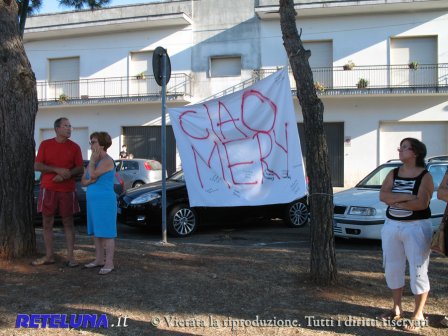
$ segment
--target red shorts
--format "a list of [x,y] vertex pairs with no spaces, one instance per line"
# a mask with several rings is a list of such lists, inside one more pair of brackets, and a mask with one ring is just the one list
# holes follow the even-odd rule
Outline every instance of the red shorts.
[[37,208],[37,212],[42,212],[43,215],[48,216],[53,216],[56,214],[56,210],[59,210],[59,215],[62,217],[69,217],[76,213],[80,212],[79,203],[75,192],[59,192],[53,191],[43,188],[40,189],[40,190]]

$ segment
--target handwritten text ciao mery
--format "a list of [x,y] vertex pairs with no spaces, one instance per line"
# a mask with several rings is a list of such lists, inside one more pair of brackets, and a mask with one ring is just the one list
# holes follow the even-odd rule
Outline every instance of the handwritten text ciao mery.
[[[288,123],[281,124],[277,122],[279,113],[277,105],[272,100],[256,90],[249,90],[243,93],[238,109],[230,110],[227,104],[221,101],[210,102],[183,112],[178,117],[181,130],[191,141],[191,149],[197,174],[201,187],[205,187],[202,179],[203,169],[213,169],[213,171],[220,172],[220,176],[229,188],[233,185],[254,185],[262,183],[266,180],[289,178],[289,170]],[[208,118],[208,127],[203,128],[198,126],[197,118]]]

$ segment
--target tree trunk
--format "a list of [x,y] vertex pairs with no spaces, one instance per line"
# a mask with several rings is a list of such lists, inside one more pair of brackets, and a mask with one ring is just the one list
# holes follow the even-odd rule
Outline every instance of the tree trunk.
[[284,45],[297,86],[297,96],[302,109],[305,133],[305,139],[307,151],[306,156],[306,170],[309,181],[311,224],[311,246],[310,269],[311,279],[316,283],[322,285],[329,285],[335,283],[337,278],[337,272],[332,223],[333,213],[333,197],[328,157],[328,151],[323,124],[323,116],[324,108],[323,104],[316,94],[312,72],[308,60],[311,55],[310,50],[305,50],[296,26],[296,13],[293,0],[280,0],[280,21]]
[[21,37],[19,33],[17,5],[15,0],[0,0],[0,160],[0,258],[9,259],[29,255],[35,252],[35,235],[33,221],[34,158],[35,154],[34,132],[35,118],[38,106],[35,77],[25,52]]
[[28,13],[29,4],[29,0],[22,0],[20,5],[21,7],[19,11],[19,32],[21,37],[23,38],[24,31],[27,17]]

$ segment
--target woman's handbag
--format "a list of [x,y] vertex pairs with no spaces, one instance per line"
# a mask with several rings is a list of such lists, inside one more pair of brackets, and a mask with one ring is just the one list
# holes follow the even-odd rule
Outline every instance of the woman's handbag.
[[435,252],[439,253],[445,256],[448,256],[448,203],[445,209],[444,215],[437,231],[434,235],[432,239],[431,246],[431,250]]

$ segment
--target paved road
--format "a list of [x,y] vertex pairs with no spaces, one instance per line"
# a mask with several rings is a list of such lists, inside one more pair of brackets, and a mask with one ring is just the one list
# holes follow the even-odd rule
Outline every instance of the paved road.
[[[178,238],[168,237],[168,243],[212,244],[219,245],[246,246],[299,247],[309,247],[310,243],[309,232],[310,229],[309,224],[302,228],[289,228],[285,226],[281,220],[250,220],[245,221],[228,223],[211,223],[198,229],[192,236],[184,238]],[[132,239],[158,242],[162,242],[162,234],[160,228],[130,227],[124,224],[118,223],[118,235],[119,239]],[[380,241],[366,240],[356,240],[336,239],[336,250],[381,250],[381,246]],[[86,234],[85,224],[79,223],[76,225],[78,234]],[[58,229],[63,230],[60,226]]]

